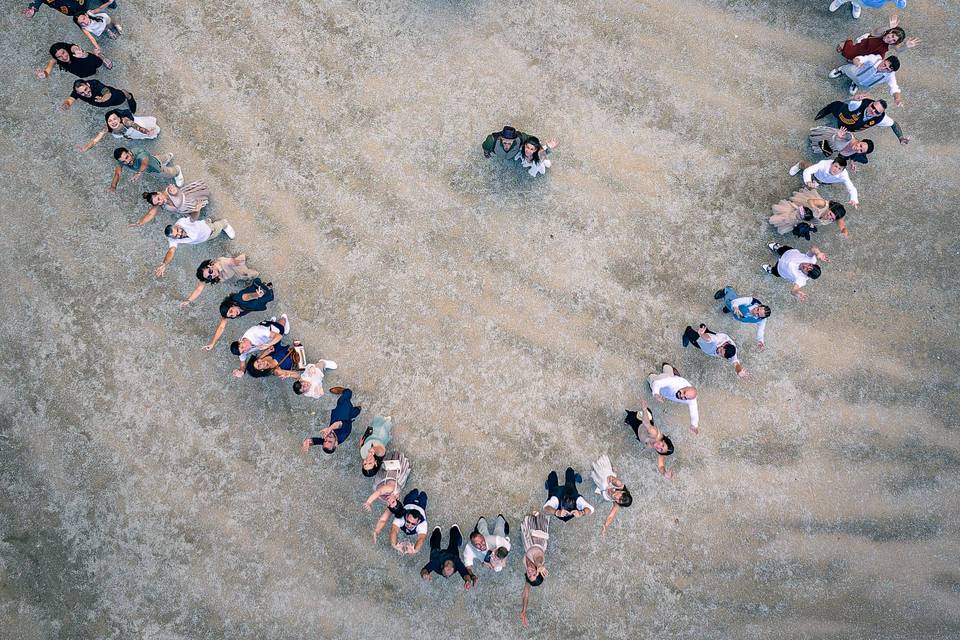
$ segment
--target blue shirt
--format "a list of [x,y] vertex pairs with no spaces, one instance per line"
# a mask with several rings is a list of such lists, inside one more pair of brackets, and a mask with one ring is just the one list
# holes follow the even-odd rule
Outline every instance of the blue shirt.
[[896,2],[896,7],[901,9],[906,8],[907,0],[860,0],[861,4],[869,8],[878,9],[891,2]]
[[334,430],[339,445],[342,444],[351,433],[353,420],[360,414],[362,408],[353,406],[351,401],[352,397],[352,389],[345,389],[340,395],[336,405],[330,415],[330,423],[331,425],[338,421],[342,422],[341,426]]

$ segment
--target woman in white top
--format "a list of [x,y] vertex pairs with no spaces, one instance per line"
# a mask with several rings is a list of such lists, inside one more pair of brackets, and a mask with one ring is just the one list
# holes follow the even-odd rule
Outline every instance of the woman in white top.
[[84,33],[94,47],[94,52],[99,54],[101,50],[97,38],[105,34],[111,38],[118,38],[122,32],[122,28],[120,24],[115,21],[106,13],[100,11],[113,2],[113,0],[109,0],[100,6],[73,17],[73,21]]
[[541,145],[539,139],[534,136],[530,136],[524,143],[520,153],[515,158],[531,177],[545,174],[547,169],[551,166],[551,162],[547,157],[558,144],[556,140],[548,141],[546,145]]
[[363,504],[365,511],[372,512],[373,504],[378,501],[385,505],[384,511],[376,523],[373,533],[373,542],[376,543],[379,534],[395,514],[394,512],[400,503],[400,494],[411,471],[409,462],[401,452],[391,452],[384,458],[381,468],[373,478],[373,491]]
[[549,538],[549,530],[550,518],[546,513],[534,512],[525,517],[521,525],[521,531],[525,552],[523,560],[524,564],[524,578],[525,582],[522,597],[521,621],[524,627],[528,626],[527,612],[529,595],[532,587],[539,587],[543,582],[544,578],[549,575],[545,567],[545,555]]
[[100,142],[108,133],[117,139],[139,140],[148,139],[156,139],[160,132],[156,118],[149,116],[135,116],[126,109],[120,110],[115,109],[108,111],[105,115],[105,126],[89,141],[83,145],[76,145],[75,149],[82,154]]
[[601,496],[605,501],[614,503],[601,529],[601,537],[604,537],[607,529],[613,521],[620,507],[626,508],[632,505],[632,497],[625,485],[617,476],[607,455],[603,455],[592,464],[591,478],[596,487],[595,492]]

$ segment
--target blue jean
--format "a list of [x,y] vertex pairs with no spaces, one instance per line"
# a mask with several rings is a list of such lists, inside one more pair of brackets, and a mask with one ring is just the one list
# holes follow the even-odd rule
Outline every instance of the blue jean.
[[727,286],[723,290],[724,297],[723,298],[724,307],[729,311],[733,312],[732,301],[737,298],[740,297],[735,290],[731,287]]

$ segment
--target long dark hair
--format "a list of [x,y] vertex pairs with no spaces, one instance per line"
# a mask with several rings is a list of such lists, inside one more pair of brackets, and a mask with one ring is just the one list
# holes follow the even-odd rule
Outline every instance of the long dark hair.
[[[111,109],[105,113],[104,118],[105,124],[109,130],[109,118],[112,115],[116,115],[121,121],[121,127],[123,124],[123,118],[126,117],[126,114],[117,109]],[[110,129],[112,131],[114,129]]]
[[80,15],[86,15],[91,21],[98,22],[104,22],[104,18],[102,18],[97,15],[87,12],[84,14],[79,14],[73,17],[73,22],[80,28],[79,20]]
[[361,468],[362,475],[366,477],[372,477],[376,475],[379,470],[380,470],[385,456],[379,456],[374,453],[374,466],[369,469]]
[[214,284],[220,283],[220,277],[215,276],[205,277],[203,274],[204,270],[211,267],[214,261],[208,259],[201,262],[197,269],[196,274],[197,279],[203,282]]
[[534,136],[530,136],[523,144],[521,148],[521,155],[523,159],[527,159],[523,148],[528,144],[531,144],[535,146],[535,150],[530,160],[535,163],[538,164],[542,162],[539,156],[539,153],[543,148],[538,138]]
[[[50,55],[54,60],[60,69],[66,70],[73,61],[74,59],[73,55],[70,50],[73,45],[65,42],[57,42],[50,46],[49,51]],[[58,59],[55,54],[58,50],[63,50],[67,52],[69,59],[69,61],[65,63]]]
[[269,369],[257,369],[254,365],[260,358],[258,357],[251,360],[246,368],[246,372],[253,378],[260,378],[272,375],[273,371],[276,367]]

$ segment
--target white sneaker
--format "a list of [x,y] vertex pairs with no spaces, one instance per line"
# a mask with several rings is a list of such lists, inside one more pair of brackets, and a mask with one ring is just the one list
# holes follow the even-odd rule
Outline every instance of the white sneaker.
[[772,274],[772,267],[768,264],[762,264],[761,267],[763,271],[767,274]]
[[838,67],[831,70],[827,76],[831,79],[839,78],[842,73],[839,67]]
[[794,176],[798,174],[801,170],[801,163],[799,162],[791,166],[789,170],[789,174],[790,176]]
[[834,12],[841,6],[849,0],[833,0],[829,6],[829,11]]
[[852,18],[857,19],[861,18],[862,8],[859,4],[852,4]]
[[858,87],[855,83],[851,83],[848,89],[848,94],[852,96],[856,94],[858,91]]
[[776,242],[772,242],[767,245],[771,252],[775,252],[782,247],[782,245]]
[[229,239],[235,239],[236,233],[232,226],[228,223],[224,226],[223,230]]
[[287,335],[290,330],[290,325],[287,314],[282,314],[280,317],[281,323],[284,327],[283,335]]
[[181,168],[177,165],[177,174],[174,178],[174,182],[177,187],[183,187],[184,183],[184,179]]
[[336,370],[338,367],[337,363],[331,360],[321,360],[320,362],[324,370]]

